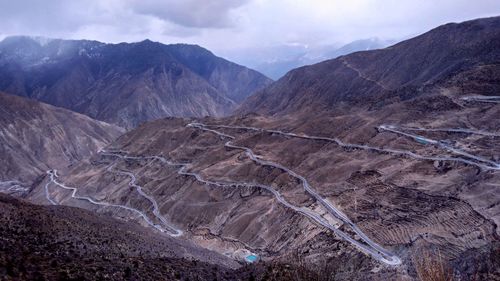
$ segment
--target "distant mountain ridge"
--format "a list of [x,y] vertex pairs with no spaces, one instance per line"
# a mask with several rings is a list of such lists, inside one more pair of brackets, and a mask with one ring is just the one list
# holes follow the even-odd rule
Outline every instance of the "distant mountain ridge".
[[278,46],[269,48],[263,51],[255,50],[249,53],[257,53],[261,56],[247,56],[247,58],[242,58],[243,64],[247,65],[275,80],[279,79],[292,69],[317,63],[325,60],[337,58],[339,56],[348,54],[353,52],[378,49],[391,45],[395,41],[389,40],[384,40],[377,38],[369,38],[354,41],[347,44],[338,46],[334,45],[330,45],[313,47],[300,45],[296,46]]
[[47,39],[19,36],[5,38],[0,44],[0,90],[10,93],[35,99],[82,113],[96,119],[131,128],[143,122],[168,116],[222,116],[230,114],[240,102],[255,91],[261,89],[271,83],[270,79],[255,71],[215,56],[209,51],[199,46],[183,44],[166,45],[148,40],[136,43],[105,44],[98,41]]

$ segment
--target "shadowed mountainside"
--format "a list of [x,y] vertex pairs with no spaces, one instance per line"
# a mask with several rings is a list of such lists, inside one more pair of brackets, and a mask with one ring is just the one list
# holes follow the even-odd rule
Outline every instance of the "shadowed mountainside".
[[106,44],[95,41],[77,40],[55,40],[26,37],[7,37],[0,44],[0,90],[17,95],[24,96],[85,114],[93,118],[131,128],[143,122],[168,116],[222,116],[230,114],[240,102],[254,92],[270,84],[271,80],[257,72],[215,56],[210,51],[195,45],[179,44],[165,45],[147,40],[136,43]]

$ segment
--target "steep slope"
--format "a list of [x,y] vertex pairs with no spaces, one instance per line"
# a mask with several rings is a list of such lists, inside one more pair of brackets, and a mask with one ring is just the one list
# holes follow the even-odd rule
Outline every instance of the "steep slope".
[[89,156],[112,141],[123,132],[121,128],[94,120],[86,116],[39,102],[11,95],[0,93],[0,154],[1,158],[0,173],[0,181],[19,181],[26,185],[37,176],[44,173],[49,168],[62,168]]
[[[233,281],[274,280],[279,281],[302,280],[341,280],[363,280],[365,276],[356,270],[345,267],[345,263],[332,263],[319,267],[306,267],[293,258],[286,259],[286,263],[268,262],[261,262],[254,265],[241,265],[226,257],[198,247],[187,241],[170,238],[134,224],[121,221],[102,215],[97,215],[83,209],[61,206],[38,206],[0,194],[0,270],[1,280],[168,280],[229,280]],[[477,261],[471,256],[471,261],[465,265]],[[495,264],[484,268],[494,268]]]
[[[419,37],[381,51],[357,53],[335,60],[296,70],[248,101],[246,106],[261,106],[260,115],[249,114],[224,118],[167,118],[145,123],[123,135],[99,153],[62,171],[54,171],[33,185],[26,197],[34,203],[74,206],[132,221],[171,234],[239,261],[257,258],[265,261],[287,261],[299,256],[299,263],[307,265],[341,265],[331,277],[342,280],[418,280],[419,264],[442,264],[461,280],[498,280],[498,249],[500,214],[500,150],[499,97],[493,96],[498,86],[498,17],[444,26]],[[422,263],[426,251],[436,256]]]
[[[317,192],[321,193],[338,207],[374,240],[386,245],[399,245],[408,250],[406,260],[402,252],[403,265],[415,264],[415,256],[422,243],[438,250],[444,258],[452,260],[498,241],[500,218],[500,194],[498,182],[500,178],[500,124],[498,120],[500,112],[500,16],[441,26],[422,35],[382,50],[355,53],[332,60],[294,70],[271,86],[251,97],[243,104],[239,112],[246,115],[231,120],[214,122],[232,127],[214,126],[208,128],[239,134],[260,158],[277,161],[309,179]],[[245,137],[241,131],[253,132],[251,137]],[[256,139],[266,139],[258,144],[252,143]],[[482,229],[489,224],[489,230]],[[491,276],[485,279],[499,278]]]
[[335,106],[344,103],[365,106],[376,106],[415,98],[433,93],[444,88],[450,90],[454,96],[469,95],[496,95],[500,89],[500,48],[500,17],[470,21],[458,24],[447,24],[432,30],[420,36],[381,50],[359,52],[313,65],[296,69],[269,87],[251,97],[241,106],[240,113],[284,114],[300,112],[322,112],[335,110]]
[[108,280],[182,280],[198,278],[198,280],[235,280],[236,275],[229,269],[239,266],[236,262],[221,255],[197,247],[188,242],[168,237],[132,223],[128,223],[81,209],[61,206],[36,206],[0,193],[0,223],[0,275],[2,279],[27,280],[41,279],[48,280],[94,280],[104,278]]
[[165,45],[147,40],[137,43],[105,44],[94,41],[84,41],[48,40],[41,42],[35,38],[23,37],[9,37],[0,42],[0,89],[13,94],[25,96],[79,112],[96,119],[131,128],[145,121],[168,116],[221,116],[229,114],[244,99],[252,93],[268,85],[272,81],[257,72],[217,57],[207,50],[198,46],[181,44]]

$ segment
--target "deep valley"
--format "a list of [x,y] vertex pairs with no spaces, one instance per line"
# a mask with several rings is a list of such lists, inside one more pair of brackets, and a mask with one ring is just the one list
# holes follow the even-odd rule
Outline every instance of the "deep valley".
[[[292,70],[275,82],[254,71],[218,58],[201,47],[186,45],[165,45],[148,41],[131,44],[105,44],[97,42],[56,40],[44,46],[25,38],[5,38],[0,47],[0,88],[10,94],[0,94],[0,131],[2,164],[0,175],[0,209],[0,280],[89,280],[500,280],[500,61],[500,16],[446,25],[384,49],[359,52]],[[21,56],[12,45],[30,49],[29,56]],[[47,55],[52,62],[36,63]],[[54,52],[62,46],[68,53]]]

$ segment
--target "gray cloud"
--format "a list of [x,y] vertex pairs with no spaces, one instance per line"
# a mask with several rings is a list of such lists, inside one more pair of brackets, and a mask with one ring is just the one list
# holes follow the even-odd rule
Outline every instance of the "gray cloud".
[[202,1],[196,0],[135,0],[130,3],[132,3],[132,8],[139,14],[151,15],[159,18],[163,20],[169,21],[182,26],[196,28],[219,28],[231,26],[233,23],[229,13],[234,9],[240,7],[249,2],[249,0],[206,0]]
[[139,41],[147,38],[166,43],[182,42],[199,44],[212,50],[216,53],[237,61],[263,53],[264,49],[290,45],[309,47],[341,44],[363,38],[376,37],[383,39],[399,39],[417,35],[441,24],[500,14],[500,1],[496,0],[406,0],[236,0],[23,0],[0,0],[0,37],[19,34],[78,39],[82,38],[99,40],[106,42]]
[[11,33],[16,32],[23,31],[28,27],[37,32],[49,32],[56,29],[67,30],[73,29],[89,21],[89,14],[84,12],[83,7],[78,7],[77,1],[68,1],[60,0],[46,1],[28,0],[16,1],[0,0],[0,23],[2,27],[2,31]]

